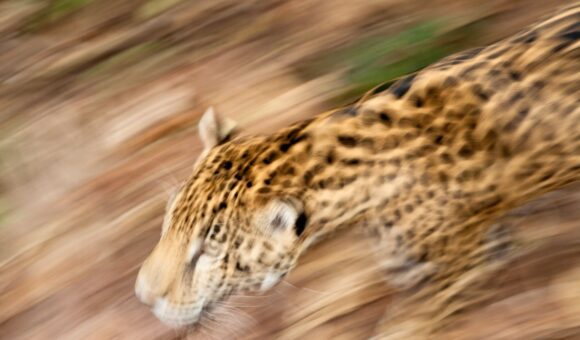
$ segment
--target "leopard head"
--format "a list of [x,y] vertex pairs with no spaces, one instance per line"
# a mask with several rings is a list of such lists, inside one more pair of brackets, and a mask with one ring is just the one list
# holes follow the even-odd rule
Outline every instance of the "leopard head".
[[255,162],[264,154],[260,137],[232,140],[233,124],[219,116],[210,108],[199,121],[199,133],[205,148],[194,167],[193,173],[168,201],[160,240],[140,269],[135,287],[137,297],[144,303],[150,306],[154,314],[165,324],[175,327],[193,325],[220,300],[233,293],[264,291],[278,283],[296,263],[298,256],[305,244],[303,234],[307,221],[303,205],[289,187],[285,190],[265,190],[255,183],[261,178]]

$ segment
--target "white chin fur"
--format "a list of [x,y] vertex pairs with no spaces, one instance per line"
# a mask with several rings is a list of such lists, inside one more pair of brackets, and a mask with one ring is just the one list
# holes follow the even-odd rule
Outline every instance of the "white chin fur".
[[266,291],[270,289],[277,284],[280,280],[280,275],[278,274],[272,273],[268,273],[262,282],[260,289],[262,291]]
[[153,314],[162,322],[167,326],[175,328],[179,328],[191,325],[196,323],[199,319],[201,312],[201,307],[192,306],[188,308],[171,309],[170,305],[166,299],[158,299],[152,309]]

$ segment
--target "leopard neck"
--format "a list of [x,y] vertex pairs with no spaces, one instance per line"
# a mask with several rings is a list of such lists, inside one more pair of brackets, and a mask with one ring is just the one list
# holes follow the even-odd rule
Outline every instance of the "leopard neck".
[[[303,237],[311,239],[348,227],[377,230],[397,226],[418,227],[429,230],[442,224],[455,223],[481,218],[488,219],[543,193],[578,179],[577,151],[580,147],[580,141],[567,131],[567,127],[577,126],[580,111],[573,106],[560,104],[562,124],[532,124],[528,122],[545,122],[548,113],[553,114],[554,102],[567,102],[552,89],[558,85],[544,81],[541,87],[535,82],[512,77],[514,70],[502,69],[490,64],[491,68],[502,73],[497,77],[508,90],[496,93],[489,83],[488,71],[484,68],[462,84],[455,77],[456,71],[428,70],[401,80],[382,93],[377,94],[358,104],[322,114],[314,119],[300,123],[258,141],[259,154],[256,190],[296,198],[303,202],[309,221]],[[521,93],[534,93],[534,97],[523,99]],[[542,101],[548,90],[554,98]],[[467,63],[461,67],[470,69],[471,64]]]

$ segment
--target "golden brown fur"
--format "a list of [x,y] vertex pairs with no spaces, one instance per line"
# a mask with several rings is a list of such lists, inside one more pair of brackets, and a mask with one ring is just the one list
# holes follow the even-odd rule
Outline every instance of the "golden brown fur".
[[395,338],[423,337],[435,331],[477,297],[477,277],[499,263],[510,246],[509,232],[494,229],[489,225],[498,215],[543,193],[580,179],[580,111],[578,107],[580,61],[580,7],[573,6],[509,39],[445,59],[419,73],[400,80],[384,92],[370,94],[360,103],[321,115],[268,136],[233,138],[231,126],[209,111],[199,126],[207,148],[191,175],[169,203],[161,240],[141,269],[135,290],[142,301],[152,305],[154,313],[166,323],[179,326],[194,324],[203,312],[232,292],[268,289],[286,275],[310,244],[340,228],[357,228],[379,239],[379,258],[391,282],[409,291],[409,298],[423,298],[418,308],[402,301],[395,315],[387,315],[377,329],[377,336]]

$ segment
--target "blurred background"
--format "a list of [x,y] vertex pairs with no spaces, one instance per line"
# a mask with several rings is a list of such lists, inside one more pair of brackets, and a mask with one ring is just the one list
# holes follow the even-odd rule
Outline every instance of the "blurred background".
[[[455,51],[494,42],[524,27],[569,1],[533,0],[367,0],[363,1],[249,0],[98,0],[0,0],[0,339],[183,339],[187,338],[246,339],[361,339],[370,337],[374,324],[388,308],[392,293],[375,266],[366,239],[346,233],[315,247],[286,281],[265,296],[233,299],[240,310],[220,317],[202,332],[188,334],[165,328],[132,294],[137,267],[156,243],[169,190],[187,176],[201,148],[196,129],[197,120],[209,105],[240,123],[247,133],[263,133],[353,100],[376,85],[421,68]],[[449,329],[446,339],[580,339],[580,187],[573,186],[526,205],[497,222],[512,224],[527,246],[506,270],[488,279],[495,297]]]

